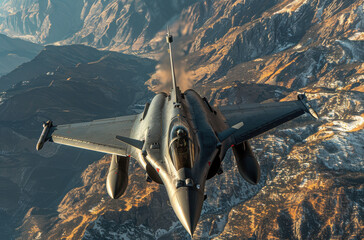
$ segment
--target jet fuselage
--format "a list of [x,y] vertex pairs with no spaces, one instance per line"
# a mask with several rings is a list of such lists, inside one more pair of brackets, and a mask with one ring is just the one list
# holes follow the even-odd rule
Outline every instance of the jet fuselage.
[[[136,156],[139,163],[144,168],[151,179],[165,186],[173,208],[181,222],[190,233],[194,230],[199,218],[204,198],[204,190],[206,179],[216,174],[220,168],[220,163],[230,145],[229,139],[221,143],[215,133],[225,130],[228,126],[222,114],[211,107],[206,99],[201,98],[194,90],[187,90],[182,94],[177,90],[168,95],[164,93],[157,94],[141,115],[140,122],[133,127],[131,133],[131,138],[140,140],[144,142],[143,149],[139,149],[130,146],[129,151],[132,156]],[[172,101],[174,92],[180,95],[178,103]]]

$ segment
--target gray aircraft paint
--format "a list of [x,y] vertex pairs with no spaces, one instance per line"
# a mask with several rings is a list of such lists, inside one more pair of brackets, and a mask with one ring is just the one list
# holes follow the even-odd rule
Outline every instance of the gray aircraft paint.
[[[174,75],[171,43],[173,39],[171,35],[167,34],[171,64],[173,86],[169,95],[164,93],[157,94],[150,103],[147,103],[143,113],[134,115],[82,123],[54,126],[50,120],[45,125],[36,147],[39,151],[43,146],[44,142],[49,141],[65,145],[96,151],[113,154],[107,181],[107,190],[111,198],[118,198],[124,193],[128,183],[128,166],[130,157],[135,158],[146,172],[148,181],[152,180],[165,186],[173,209],[182,224],[191,236],[194,232],[200,216],[204,198],[204,192],[206,180],[221,172],[221,163],[228,149],[232,147],[240,173],[249,183],[257,184],[260,176],[260,168],[247,140],[307,112],[316,118],[318,117],[307,101],[304,94],[300,94],[297,101],[262,104],[247,104],[222,107],[220,109],[211,107],[206,99],[200,97],[198,93],[190,89],[181,94]],[[177,152],[182,148],[185,152]],[[190,152],[187,156],[185,148]],[[185,167],[178,168],[181,163]],[[191,162],[187,164],[186,159]],[[174,135],[178,136],[171,139]]]

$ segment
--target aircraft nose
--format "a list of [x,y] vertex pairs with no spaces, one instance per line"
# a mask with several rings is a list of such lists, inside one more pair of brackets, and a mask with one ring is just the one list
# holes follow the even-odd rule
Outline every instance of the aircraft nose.
[[193,235],[195,229],[198,222],[200,216],[203,203],[203,193],[192,187],[179,187],[173,197],[172,204],[174,210],[181,223],[191,236]]

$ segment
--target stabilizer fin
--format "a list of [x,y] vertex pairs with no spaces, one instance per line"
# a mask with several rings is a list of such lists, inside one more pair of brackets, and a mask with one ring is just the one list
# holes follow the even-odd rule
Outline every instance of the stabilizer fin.
[[129,145],[139,149],[142,150],[144,143],[143,141],[138,140],[122,136],[117,135],[116,138],[117,139],[120,141],[121,141]]
[[222,142],[228,138],[241,128],[244,124],[243,122],[240,122],[236,124],[230,128],[218,133],[217,132],[218,139],[219,137],[220,142]]

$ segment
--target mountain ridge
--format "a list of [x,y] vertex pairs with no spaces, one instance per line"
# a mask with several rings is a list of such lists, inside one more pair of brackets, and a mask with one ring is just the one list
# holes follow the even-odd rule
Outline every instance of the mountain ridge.
[[[364,234],[363,172],[364,86],[363,32],[363,1],[319,0],[303,1],[265,1],[262,7],[257,0],[239,1],[205,1],[186,5],[168,22],[171,32],[175,34],[175,48],[177,81],[187,87],[191,86],[215,106],[250,103],[295,100],[298,93],[305,92],[320,116],[318,122],[306,115],[287,124],[254,138],[251,142],[261,165],[262,177],[257,186],[249,185],[240,177],[230,151],[223,162],[224,173],[208,181],[203,212],[195,233],[194,239],[227,239],[236,238],[259,239],[311,239],[315,237],[323,239],[360,239]],[[37,172],[44,177],[32,183],[0,171],[3,185],[13,183],[19,187],[20,196],[24,197],[23,189],[50,189],[47,184],[37,182],[49,178],[62,189],[51,207],[46,205],[40,193],[26,198],[28,202],[22,206],[22,214],[18,213],[15,223],[19,227],[9,235],[22,239],[44,238],[95,239],[119,238],[132,239],[185,239],[189,237],[168,205],[165,190],[154,183],[148,185],[140,168],[131,161],[129,184],[126,195],[115,201],[108,198],[105,189],[105,180],[110,156],[84,155],[76,151],[68,153],[50,144],[45,147],[43,164],[48,161],[55,165],[56,158],[78,167],[65,177],[74,179],[66,187],[58,185],[64,178],[53,179],[43,168]],[[46,89],[55,77],[51,87],[61,87],[57,96],[69,93],[66,103],[60,102],[55,108],[43,109],[41,113],[34,107],[18,121],[0,129],[5,135],[12,131],[23,133],[14,142],[28,136],[29,145],[35,141],[36,130],[25,133],[26,124],[32,123],[33,128],[43,120],[45,112],[59,123],[90,120],[96,117],[106,117],[130,113],[135,108],[141,108],[147,99],[143,96],[147,87],[154,92],[165,91],[164,81],[169,79],[168,62],[164,62],[166,49],[164,39],[165,29],[160,25],[152,31],[152,38],[130,38],[130,42],[120,42],[117,49],[160,60],[158,64],[152,60],[138,60],[145,64],[125,65],[125,71],[139,72],[146,63],[149,69],[136,80],[136,99],[123,103],[112,90],[115,82],[107,73],[99,74],[102,69],[107,72],[123,71],[115,66],[118,59],[114,53],[102,55],[78,64],[73,62],[66,66],[45,68],[27,85],[17,84],[5,94],[0,109],[1,124],[18,118],[8,109],[16,109],[23,104],[27,107],[30,98],[21,97],[26,91],[40,84]],[[2,139],[0,163],[10,169],[10,164],[25,164],[40,157],[34,154],[22,161],[20,155],[29,150],[25,146],[15,158],[13,146]],[[77,105],[77,92],[71,89],[81,90],[86,86],[95,93],[105,97],[109,103],[101,113],[99,103],[88,96],[83,103],[93,105],[84,112],[82,104]],[[12,96],[18,96],[21,100],[4,111]],[[1,219],[14,218],[11,210],[0,212]],[[108,5],[95,7],[93,11],[102,15]],[[138,6],[136,2],[130,1],[137,7],[128,9],[131,15]],[[55,99],[52,95],[44,97],[43,102]],[[125,28],[136,27],[129,21]],[[89,159],[101,159],[89,165]],[[22,168],[26,176],[33,176]],[[90,81],[91,86],[81,85]],[[92,38],[87,44],[95,44]],[[132,108],[127,108],[127,104],[134,104]],[[76,86],[67,86],[74,81]],[[100,94],[99,87],[105,91]],[[52,168],[54,174],[59,170]],[[35,106],[42,105],[40,100]]]
[[43,47],[40,45],[25,41],[20,39],[10,38],[5,35],[0,34],[0,76],[4,75],[12,71],[18,66],[23,63],[29,61],[33,58],[40,52]]

